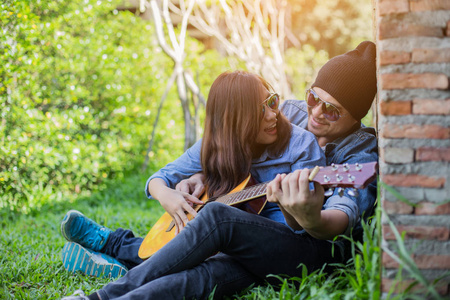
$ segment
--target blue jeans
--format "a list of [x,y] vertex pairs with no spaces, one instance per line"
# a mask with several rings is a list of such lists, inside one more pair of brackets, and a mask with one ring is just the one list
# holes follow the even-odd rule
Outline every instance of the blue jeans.
[[220,203],[212,202],[205,206],[195,218],[172,240],[160,250],[144,262],[133,268],[123,277],[107,285],[97,292],[102,299],[187,299],[206,299],[214,289],[217,298],[237,292],[255,282],[259,283],[265,280],[277,282],[265,277],[270,274],[283,274],[302,277],[302,273],[298,266],[304,263],[310,272],[320,268],[326,263],[343,262],[339,249],[335,249],[335,256],[332,255],[332,244],[328,241],[315,239],[306,233],[298,234],[287,226],[257,215],[253,215],[232,207]]
[[135,267],[144,261],[138,256],[138,252],[141,244],[142,244],[143,238],[139,237],[135,237],[132,231],[120,228],[115,231],[111,232],[108,238],[108,240],[101,252],[113,257],[126,266],[129,270]]

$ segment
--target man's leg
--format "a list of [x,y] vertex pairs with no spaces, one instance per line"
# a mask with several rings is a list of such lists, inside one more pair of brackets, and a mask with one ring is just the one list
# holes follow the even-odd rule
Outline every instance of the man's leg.
[[218,203],[209,203],[199,213],[177,236],[151,257],[138,266],[129,271],[125,276],[105,286],[100,292],[102,299],[115,298],[126,294],[156,279],[197,267],[209,257],[219,252],[229,255],[246,270],[254,276],[261,279],[265,278],[269,274],[286,274],[292,276],[302,276],[301,269],[297,268],[299,264],[303,264],[311,271],[322,267],[324,263],[342,262],[341,257],[331,257],[331,243],[315,239],[306,234],[296,234],[288,227],[260,216],[252,215],[235,208]]
[[[226,295],[230,296],[235,293],[250,286],[252,284],[260,280],[249,273],[238,263],[231,257],[224,254],[217,254],[194,268],[161,277],[145,284],[117,299],[184,299],[188,300],[193,299],[207,299],[212,292],[214,292],[214,299],[220,299]],[[103,291],[99,291],[100,299],[106,299],[113,298],[115,294],[120,294],[120,291],[115,292],[111,290],[107,294]]]

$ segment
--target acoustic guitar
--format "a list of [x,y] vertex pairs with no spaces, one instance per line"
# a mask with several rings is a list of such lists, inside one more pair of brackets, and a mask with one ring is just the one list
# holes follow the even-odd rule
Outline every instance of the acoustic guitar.
[[[332,188],[339,188],[338,194],[342,196],[345,188],[353,188],[348,194],[357,195],[356,189],[360,189],[364,188],[376,178],[377,172],[377,162],[358,164],[351,165],[347,164],[338,165],[334,164],[327,167],[315,167],[310,174],[309,180],[316,182],[329,189],[325,195],[331,195],[333,192]],[[266,189],[268,182],[256,184],[250,175],[228,194],[209,198],[204,195],[201,199],[205,204],[194,206],[194,210],[198,211],[208,203],[214,201],[236,207],[253,214],[259,214],[266,203]],[[160,218],[151,229],[141,244],[138,254],[141,259],[147,259],[160,249],[175,237],[175,224],[171,216],[166,212]],[[193,219],[192,215],[188,214],[189,221]]]

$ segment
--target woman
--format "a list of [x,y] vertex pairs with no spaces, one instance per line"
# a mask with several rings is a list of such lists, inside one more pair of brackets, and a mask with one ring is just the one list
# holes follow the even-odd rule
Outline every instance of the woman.
[[[212,85],[207,102],[204,135],[202,141],[197,143],[179,158],[150,177],[146,186],[147,195],[157,199],[174,220],[179,234],[159,251],[118,280],[107,285],[101,290],[89,296],[89,299],[111,299],[121,297],[125,298],[150,299],[207,298],[214,290],[217,296],[233,293],[263,279],[270,273],[295,273],[296,265],[289,264],[288,269],[277,269],[276,258],[271,258],[273,263],[267,263],[267,254],[275,250],[259,251],[253,248],[262,244],[270,245],[266,233],[296,237],[277,205],[273,203],[266,204],[260,215],[253,215],[220,203],[210,202],[197,214],[191,206],[202,202],[189,194],[173,189],[178,182],[198,172],[204,172],[208,196],[216,196],[229,192],[250,174],[258,182],[271,181],[278,173],[289,173],[297,169],[308,168],[325,164],[324,155],[312,134],[298,127],[291,125],[278,109],[279,98],[267,82],[257,75],[241,71],[222,73]],[[196,217],[188,223],[186,212],[190,213]],[[282,245],[271,245],[277,249],[283,252]],[[282,259],[292,259],[289,254]],[[329,254],[322,256],[329,261]]]

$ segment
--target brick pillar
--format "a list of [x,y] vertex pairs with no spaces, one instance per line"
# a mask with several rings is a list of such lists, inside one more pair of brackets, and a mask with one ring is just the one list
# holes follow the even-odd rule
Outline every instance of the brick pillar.
[[[407,199],[409,203],[400,200],[390,192],[388,187],[381,190],[381,203],[387,214],[383,220],[383,243],[393,250],[395,238],[386,217],[393,223],[398,231],[405,234],[405,245],[423,275],[430,280],[438,278],[450,269],[450,175],[450,92],[449,88],[450,66],[450,0],[375,0],[378,56],[378,106],[379,116],[378,121],[380,153],[380,177],[383,182],[392,187]],[[382,289],[385,293],[395,284],[399,291],[405,288],[412,278],[406,271],[402,274],[403,281],[397,284],[394,279],[400,265],[385,251],[382,256],[383,272]],[[438,289],[439,293],[449,295],[449,276]]]

